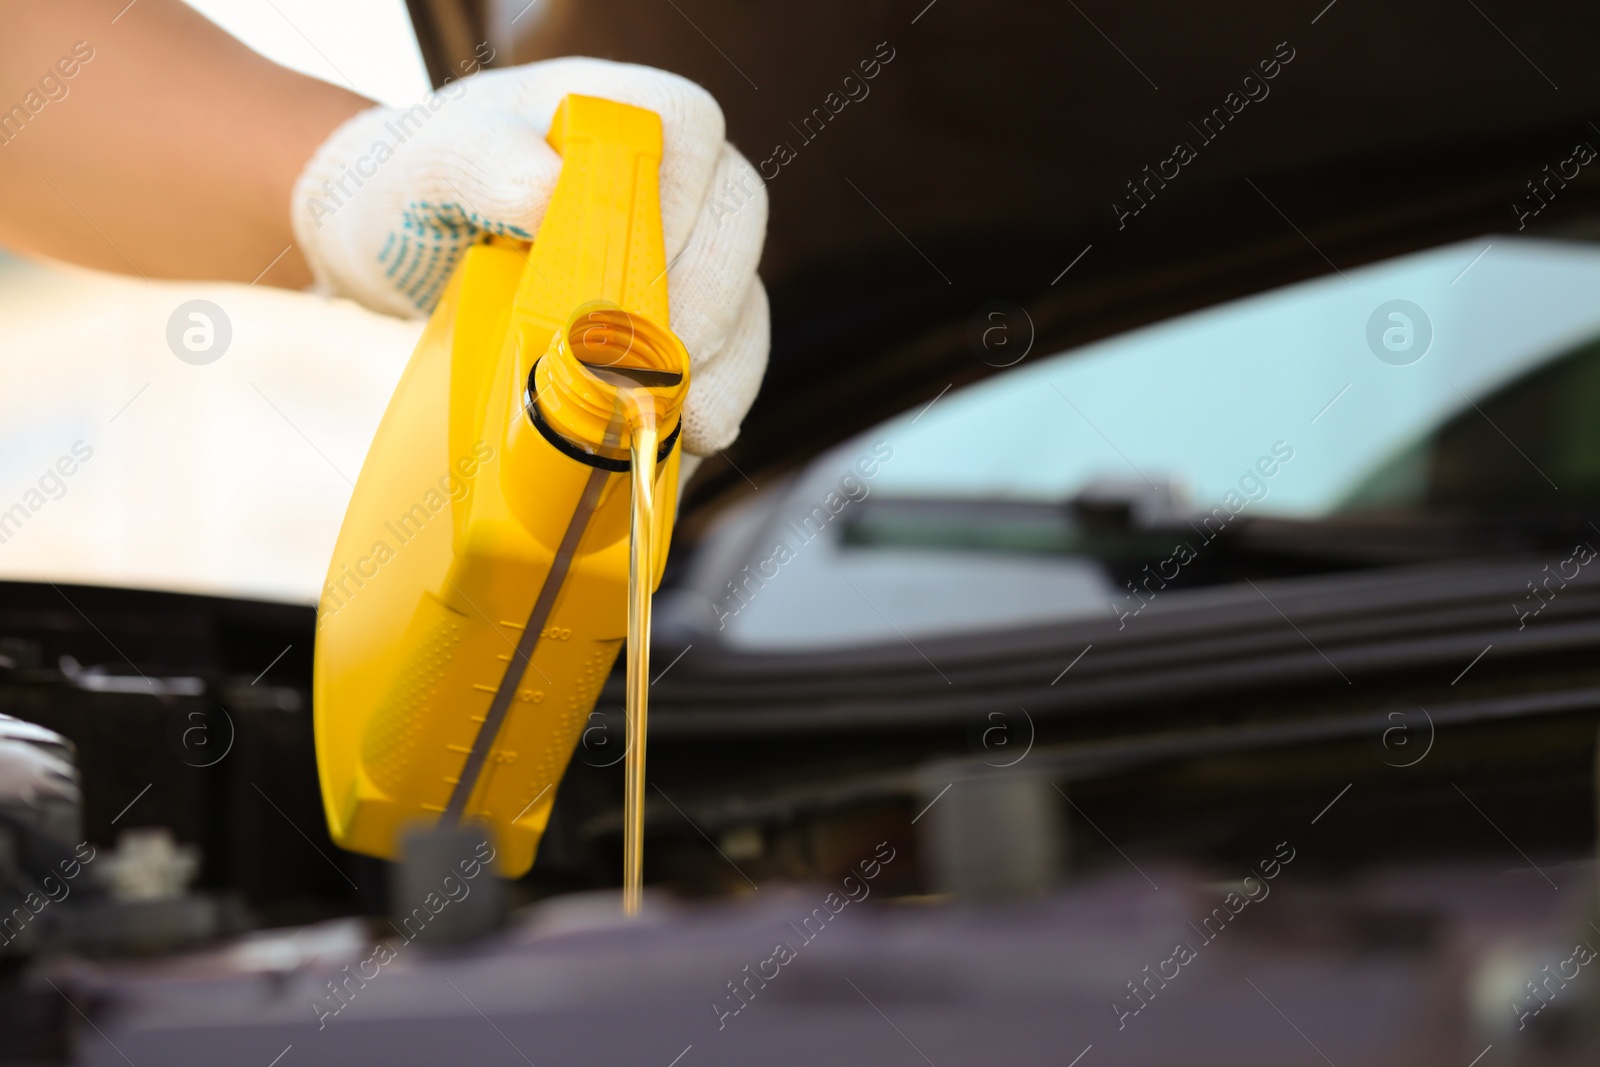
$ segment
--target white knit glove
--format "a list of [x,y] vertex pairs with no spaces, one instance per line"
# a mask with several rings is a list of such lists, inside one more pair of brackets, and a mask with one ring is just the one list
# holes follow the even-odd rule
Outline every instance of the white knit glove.
[[316,151],[296,184],[291,208],[295,233],[321,290],[393,315],[416,316],[431,311],[462,252],[483,232],[532,238],[544,216],[562,161],[544,140],[559,102],[569,92],[600,97],[650,109],[661,116],[664,136],[660,189],[672,327],[691,355],[691,385],[684,411],[682,443],[691,455],[708,455],[732,443],[760,385],[770,344],[766,293],[756,273],[766,230],[767,202],[764,185],[750,164],[724,140],[724,117],[708,92],[681,77],[648,67],[568,57],[456,80],[409,111],[377,106],[348,120]]

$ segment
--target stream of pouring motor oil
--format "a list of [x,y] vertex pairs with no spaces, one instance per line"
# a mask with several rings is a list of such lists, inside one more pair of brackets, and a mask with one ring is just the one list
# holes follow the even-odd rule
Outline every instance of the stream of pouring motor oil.
[[631,514],[626,697],[627,742],[625,762],[624,861],[623,914],[636,915],[641,901],[644,802],[652,590],[655,556],[656,476],[660,431],[654,399],[647,391],[650,386],[677,384],[680,374],[635,368],[586,364],[593,373],[617,387],[617,399],[630,430]]

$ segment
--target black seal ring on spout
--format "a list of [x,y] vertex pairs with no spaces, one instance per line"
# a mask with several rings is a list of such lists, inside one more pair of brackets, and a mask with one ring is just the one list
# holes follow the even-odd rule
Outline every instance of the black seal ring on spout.
[[[529,373],[525,396],[525,408],[531,422],[546,440],[562,454],[592,467],[614,473],[625,473],[631,471],[631,459],[611,459],[586,450],[570,441],[553,428],[543,416],[535,400],[534,385],[534,376],[538,363],[537,359]],[[682,429],[681,416],[675,427],[663,440],[658,450],[657,463],[664,463],[677,442]]]

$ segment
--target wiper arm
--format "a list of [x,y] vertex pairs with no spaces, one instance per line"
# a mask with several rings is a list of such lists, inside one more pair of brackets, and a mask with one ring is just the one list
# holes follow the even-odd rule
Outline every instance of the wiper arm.
[[1312,520],[1300,520],[1266,517],[1245,517],[1228,528],[1222,538],[1229,551],[1254,556],[1268,556],[1370,566],[1537,553],[1588,542],[1600,547],[1600,520],[1574,513],[1512,514],[1491,515],[1454,512],[1405,511],[1353,513]]

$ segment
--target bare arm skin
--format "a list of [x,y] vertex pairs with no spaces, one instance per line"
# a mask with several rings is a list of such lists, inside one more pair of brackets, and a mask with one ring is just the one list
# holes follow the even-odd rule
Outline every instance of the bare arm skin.
[[237,280],[297,288],[310,284],[310,272],[292,236],[289,206],[293,184],[308,158],[334,128],[372,102],[344,89],[286,70],[255,53],[177,0],[0,0],[0,241],[4,246],[96,268],[154,278]]

